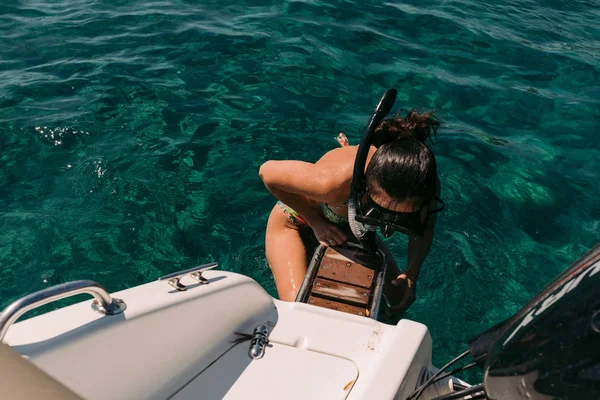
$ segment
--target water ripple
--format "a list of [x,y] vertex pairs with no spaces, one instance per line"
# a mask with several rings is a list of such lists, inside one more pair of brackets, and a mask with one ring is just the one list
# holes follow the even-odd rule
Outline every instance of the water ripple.
[[[313,0],[276,2],[196,0],[87,0],[57,1],[26,0],[0,5],[0,200],[0,276],[3,304],[29,291],[74,278],[97,279],[113,291],[139,284],[171,271],[216,259],[224,268],[252,275],[274,295],[274,286],[262,254],[264,226],[273,201],[256,176],[259,165],[270,158],[313,160],[336,144],[331,138],[342,130],[356,144],[375,101],[388,86],[399,89],[397,108],[435,109],[444,123],[435,147],[448,211],[440,217],[433,249],[419,283],[419,298],[408,315],[427,324],[433,333],[437,365],[459,350],[466,340],[514,312],[561,269],[600,239],[600,136],[596,134],[600,113],[600,5],[599,1],[512,0],[499,3],[464,0],[389,1]],[[401,266],[407,247],[400,237],[390,240]]]

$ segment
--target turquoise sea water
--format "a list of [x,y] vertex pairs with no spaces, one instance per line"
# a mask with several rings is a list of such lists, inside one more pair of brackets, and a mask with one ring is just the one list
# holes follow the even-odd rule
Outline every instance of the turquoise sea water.
[[[435,242],[418,284],[418,299],[406,316],[429,326],[434,342],[434,362],[439,365],[463,350],[467,340],[513,313],[564,268],[600,240],[600,0],[515,0],[498,3],[464,0],[384,2],[339,0],[319,1],[240,1],[8,0],[0,8],[0,307],[31,291],[72,280],[92,278],[114,291],[152,281],[162,274],[217,260],[222,269],[243,273],[259,281],[273,295],[277,295],[264,255],[264,227],[274,200],[258,180],[257,169],[267,159],[299,159],[313,161],[336,144],[333,137],[341,130],[356,144],[374,105],[387,87],[399,90],[397,108],[435,109],[443,122],[435,148],[447,209],[438,219]],[[388,240],[400,266],[405,263],[406,240],[400,234]]]

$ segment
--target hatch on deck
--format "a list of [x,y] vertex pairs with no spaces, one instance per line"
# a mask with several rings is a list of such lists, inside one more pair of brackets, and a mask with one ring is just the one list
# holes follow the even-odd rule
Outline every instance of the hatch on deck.
[[343,358],[271,342],[262,359],[250,361],[248,354],[248,341],[237,345],[225,354],[173,397],[174,400],[221,399],[247,399],[250,392],[264,400],[272,399],[301,400],[317,398],[336,400],[346,399],[358,377],[358,368],[353,362]]

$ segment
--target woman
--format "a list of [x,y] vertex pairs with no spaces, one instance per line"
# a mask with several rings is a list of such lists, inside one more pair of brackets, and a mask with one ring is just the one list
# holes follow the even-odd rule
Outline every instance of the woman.
[[[327,246],[342,246],[351,233],[348,229],[348,209],[347,205],[358,146],[345,146],[328,152],[315,163],[288,160],[282,161],[268,161],[261,166],[259,173],[266,187],[279,201],[270,214],[266,234],[266,257],[273,272],[280,300],[293,301],[302,283],[307,267],[307,244],[310,237]],[[392,276],[392,288],[386,287],[387,299],[394,299],[392,311],[405,311],[414,300],[418,275],[432,243],[435,223],[436,201],[439,197],[440,187],[434,155],[425,143],[431,133],[436,134],[440,122],[431,114],[412,111],[405,116],[383,120],[374,133],[379,147],[370,146],[365,174],[366,184],[366,194],[363,203],[394,216],[415,216],[419,236],[409,235],[407,268],[401,274],[398,270]],[[407,227],[407,231],[415,232],[414,227]]]

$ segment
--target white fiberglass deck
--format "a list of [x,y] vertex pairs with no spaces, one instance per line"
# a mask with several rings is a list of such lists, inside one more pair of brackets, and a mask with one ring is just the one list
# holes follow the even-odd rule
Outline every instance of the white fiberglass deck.
[[[425,326],[411,321],[403,320],[395,327],[369,319],[298,303],[286,303],[273,299],[254,281],[241,275],[220,271],[209,271],[204,274],[211,282],[207,285],[193,285],[194,281],[183,279],[182,283],[192,285],[186,292],[177,292],[165,282],[154,282],[112,294],[128,303],[126,312],[115,316],[103,316],[90,310],[90,300],[15,324],[8,332],[5,341],[40,367],[86,399],[270,399],[381,399],[404,398],[414,390],[419,373],[431,364],[431,340]],[[249,341],[234,346],[235,332],[251,333],[258,324],[269,326],[271,345],[261,360],[252,360],[247,356]]]

